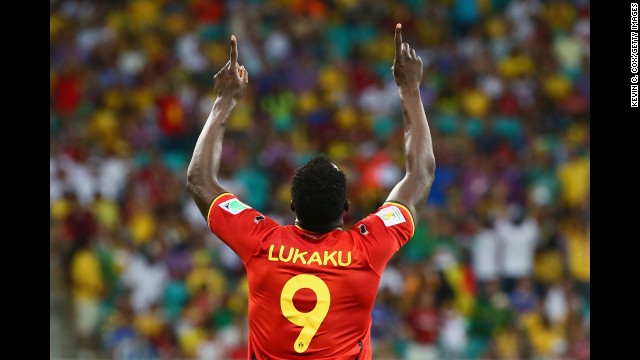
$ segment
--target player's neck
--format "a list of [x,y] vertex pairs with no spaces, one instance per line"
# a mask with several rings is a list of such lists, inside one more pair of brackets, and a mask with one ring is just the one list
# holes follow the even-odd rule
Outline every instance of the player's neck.
[[322,226],[324,227],[317,228],[310,226],[305,225],[305,223],[296,218],[295,222],[294,222],[297,227],[304,231],[308,232],[319,233],[321,234],[336,230],[343,230],[344,226],[343,220],[339,219],[332,223],[327,226]]

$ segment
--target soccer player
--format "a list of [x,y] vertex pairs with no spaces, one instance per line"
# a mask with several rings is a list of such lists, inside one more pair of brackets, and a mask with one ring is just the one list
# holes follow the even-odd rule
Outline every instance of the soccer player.
[[383,205],[349,229],[344,229],[343,216],[348,209],[345,174],[325,156],[318,156],[296,170],[291,183],[291,209],[296,215],[295,224],[281,225],[247,205],[220,185],[217,176],[220,164],[224,131],[229,116],[248,84],[248,70],[238,64],[237,39],[231,35],[230,61],[214,76],[215,103],[196,143],[187,174],[187,188],[212,231],[240,257],[246,269],[249,288],[248,313],[249,330],[248,345],[248,359],[368,359],[372,357],[370,341],[371,314],[381,275],[391,257],[412,237],[418,213],[425,205],[435,173],[435,161],[429,127],[419,92],[423,71],[422,60],[408,44],[402,42],[400,23],[395,27],[395,55],[392,72],[398,87],[404,121],[406,175],[392,190]]

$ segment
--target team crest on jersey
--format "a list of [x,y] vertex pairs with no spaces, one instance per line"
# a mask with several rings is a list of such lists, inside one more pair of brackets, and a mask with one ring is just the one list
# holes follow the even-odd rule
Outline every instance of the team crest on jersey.
[[230,213],[235,215],[241,212],[246,209],[250,208],[249,206],[243,203],[239,200],[235,198],[232,198],[220,204],[219,206],[223,209]]
[[406,221],[400,209],[396,206],[388,206],[381,210],[376,213],[377,216],[382,219],[384,223],[387,227],[405,222]]

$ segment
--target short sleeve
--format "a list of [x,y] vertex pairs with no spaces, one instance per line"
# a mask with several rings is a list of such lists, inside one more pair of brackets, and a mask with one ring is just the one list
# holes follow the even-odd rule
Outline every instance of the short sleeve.
[[361,246],[367,255],[370,266],[380,275],[383,271],[387,263],[396,252],[410,240],[414,233],[415,229],[414,220],[410,212],[404,205],[394,202],[385,202],[375,213],[368,216],[354,225],[352,230],[359,233],[355,236],[359,238]]
[[270,231],[272,231],[279,226],[275,221],[257,211],[241,201],[234,195],[230,193],[223,193],[214,199],[210,207],[207,218],[207,222],[210,230],[232,249],[241,259],[245,265],[258,246],[264,239]]

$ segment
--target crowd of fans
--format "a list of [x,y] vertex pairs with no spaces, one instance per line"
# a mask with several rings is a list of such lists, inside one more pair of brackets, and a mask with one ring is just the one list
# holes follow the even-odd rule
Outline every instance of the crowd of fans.
[[289,184],[294,169],[316,154],[325,153],[347,174],[351,207],[344,220],[347,227],[377,208],[404,173],[403,134],[398,92],[390,70],[394,53],[393,28],[402,22],[404,37],[424,60],[424,77],[421,92],[432,133],[437,164],[436,178],[412,240],[396,254],[383,274],[372,317],[372,343],[376,359],[588,359],[590,350],[590,216],[589,194],[590,8],[588,0],[237,0],[127,0],[111,1],[54,0],[50,1],[50,254],[60,260],[73,307],[73,332],[82,347],[102,358],[129,359],[245,359],[247,336],[247,284],[242,263],[230,249],[212,234],[185,189],[186,168],[198,135],[213,105],[213,76],[229,59],[229,35],[238,36],[239,62],[250,72],[249,86],[232,115],[226,131],[221,171],[225,187],[250,205],[282,224],[291,224]]

